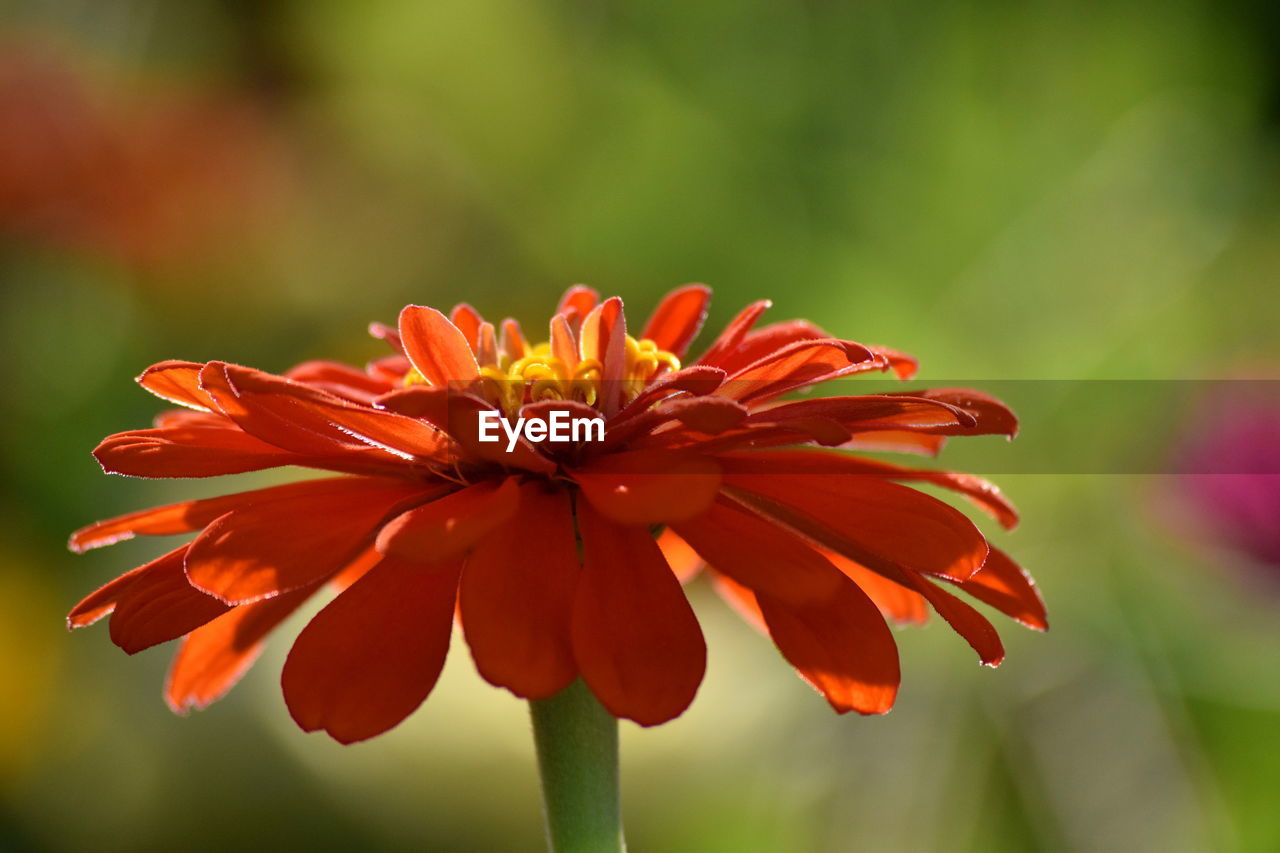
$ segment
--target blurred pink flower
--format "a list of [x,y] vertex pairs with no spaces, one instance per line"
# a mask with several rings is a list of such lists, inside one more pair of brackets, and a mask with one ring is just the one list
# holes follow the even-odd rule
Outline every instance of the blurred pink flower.
[[1181,494],[1203,524],[1203,530],[1211,539],[1234,549],[1271,568],[1280,570],[1280,400],[1253,393],[1263,386],[1253,383],[1240,383],[1236,390],[1221,391],[1202,402],[1202,414],[1189,434],[1180,454]]

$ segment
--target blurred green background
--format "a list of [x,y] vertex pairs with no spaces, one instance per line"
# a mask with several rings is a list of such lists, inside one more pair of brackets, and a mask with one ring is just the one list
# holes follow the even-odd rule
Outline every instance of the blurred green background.
[[[0,849],[71,851],[278,849],[539,850],[543,840],[526,708],[478,679],[460,641],[437,691],[409,722],[371,743],[345,748],[294,727],[278,694],[285,635],[224,702],[182,720],[159,697],[170,646],[127,659],[99,627],[69,635],[62,616],[85,592],[167,547],[149,540],[74,558],[63,549],[67,532],[101,516],[260,482],[149,482],[103,477],[88,452],[105,433],[145,426],[160,406],[129,380],[162,358],[223,359],[277,371],[310,356],[363,361],[383,352],[362,330],[410,301],[445,306],[466,299],[486,314],[542,322],[563,286],[580,280],[621,296],[641,316],[668,287],[696,279],[716,288],[712,328],[750,299],[772,297],[775,318],[807,316],[839,334],[919,355],[924,379],[1198,379],[1277,374],[1280,261],[1280,15],[1263,0],[1134,2],[585,2],[581,0],[0,2],[0,333],[4,342],[0,517]],[[624,796],[629,838],[635,851],[1280,850],[1280,594],[1238,557],[1168,522],[1172,483],[1161,477],[1004,475],[1000,483],[1025,513],[1021,529],[993,537],[1034,572],[1049,603],[1053,630],[1041,636],[1001,620],[1009,659],[990,672],[938,621],[899,632],[905,680],[897,708],[884,718],[837,717],[700,584],[691,591],[710,644],[708,677],[691,711],[655,731],[624,724]],[[1127,429],[1167,443],[1178,425],[1136,416]]]

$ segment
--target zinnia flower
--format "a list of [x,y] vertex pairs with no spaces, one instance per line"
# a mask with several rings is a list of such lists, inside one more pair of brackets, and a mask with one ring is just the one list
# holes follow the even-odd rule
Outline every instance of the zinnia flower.
[[[429,307],[408,306],[395,328],[370,327],[396,351],[362,369],[327,361],[306,362],[279,376],[226,363],[162,362],[138,377],[143,388],[186,409],[160,414],[154,428],[111,435],[94,452],[106,472],[143,477],[206,477],[287,466],[321,469],[335,476],[140,511],[89,526],[70,537],[77,552],[140,535],[197,533],[194,540],[104,585],[71,610],[69,623],[83,627],[111,613],[110,637],[128,653],[182,637],[165,692],[172,709],[203,708],[224,694],[249,666],[274,628],[323,587],[339,592],[297,636],[282,671],[283,696],[297,724],[347,743],[375,736],[398,724],[428,696],[444,663],[456,617],[481,676],[523,698],[548,698],[580,678],[612,715],[648,726],[669,721],[690,705],[704,673],[704,638],[681,585],[704,562],[715,586],[839,712],[883,713],[892,707],[899,682],[898,650],[885,619],[920,623],[933,608],[993,667],[1004,657],[1001,641],[986,618],[943,586],[960,589],[1032,628],[1046,628],[1044,608],[1030,578],[958,509],[903,483],[926,483],[956,491],[1011,528],[1015,511],[994,486],[972,475],[897,466],[857,456],[840,448],[938,450],[949,435],[1014,434],[1017,421],[1001,403],[976,391],[953,389],[785,400],[786,395],[838,377],[891,369],[909,378],[916,363],[900,353],[839,339],[802,320],[754,328],[769,302],[750,304],[689,367],[681,364],[705,317],[710,290],[691,284],[667,295],[638,336],[629,335],[621,301],[575,286],[560,301],[543,344],[530,344],[514,319],[493,326],[464,303],[447,316]],[[603,441],[533,441],[528,429],[514,440],[483,441],[485,422],[550,424],[557,414],[606,420]]]

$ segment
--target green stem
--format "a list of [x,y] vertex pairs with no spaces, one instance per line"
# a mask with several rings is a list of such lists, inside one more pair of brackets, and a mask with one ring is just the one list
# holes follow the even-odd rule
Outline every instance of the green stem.
[[618,853],[625,850],[620,814],[617,719],[604,709],[582,680],[578,680],[548,699],[530,701],[531,714],[541,779],[549,848],[554,853]]

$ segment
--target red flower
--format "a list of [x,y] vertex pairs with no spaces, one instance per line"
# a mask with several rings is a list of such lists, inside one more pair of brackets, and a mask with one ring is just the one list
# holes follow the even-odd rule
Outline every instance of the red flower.
[[[279,376],[220,362],[157,364],[138,379],[147,390],[188,409],[161,414],[155,428],[110,435],[94,453],[107,472],[146,477],[206,477],[296,464],[340,475],[147,510],[94,524],[71,536],[77,552],[138,535],[199,532],[194,541],[107,584],[73,608],[70,625],[84,626],[112,612],[111,638],[129,653],[185,636],[168,679],[167,700],[178,711],[209,705],[237,681],[277,624],[325,585],[340,592],[297,637],[281,677],[287,705],[298,724],[348,743],[377,735],[399,723],[427,697],[443,665],[456,613],[480,675],[524,698],[548,698],[580,676],[610,712],[648,726],[670,720],[688,707],[704,674],[705,641],[680,585],[705,559],[714,584],[840,712],[883,713],[892,706],[900,677],[895,643],[883,617],[920,623],[931,605],[992,666],[1004,655],[989,621],[935,581],[958,587],[1030,627],[1045,628],[1044,608],[1029,578],[952,506],[901,483],[923,482],[958,491],[1010,528],[1017,515],[993,485],[970,475],[893,466],[832,449],[837,446],[937,450],[949,435],[1013,434],[1017,422],[1003,404],[977,392],[954,389],[781,401],[783,395],[836,377],[891,368],[906,378],[916,365],[905,355],[834,338],[803,320],[753,328],[768,302],[746,308],[690,367],[680,363],[704,319],[709,289],[694,284],[668,294],[637,339],[628,334],[621,301],[579,286],[568,290],[551,322],[547,343],[531,347],[513,319],[496,328],[464,304],[449,317],[421,305],[404,308],[397,330],[376,324],[370,330],[398,351],[360,370],[332,362],[307,362]],[[603,441],[585,441],[481,440],[496,411],[510,426],[570,417],[606,419]]]

